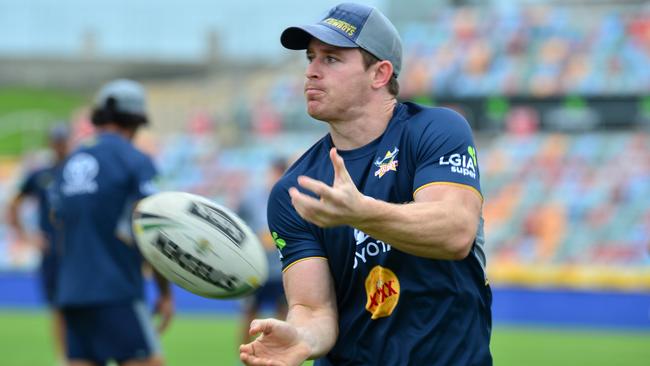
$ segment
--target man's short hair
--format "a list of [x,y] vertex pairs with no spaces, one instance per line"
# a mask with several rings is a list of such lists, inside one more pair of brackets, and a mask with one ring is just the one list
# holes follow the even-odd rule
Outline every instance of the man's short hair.
[[[364,66],[366,70],[371,66],[381,61],[379,59],[367,51],[360,48],[360,51],[362,55]],[[391,95],[396,96],[399,94],[399,83],[397,79],[397,76],[393,73],[389,81],[388,85],[388,90]]]

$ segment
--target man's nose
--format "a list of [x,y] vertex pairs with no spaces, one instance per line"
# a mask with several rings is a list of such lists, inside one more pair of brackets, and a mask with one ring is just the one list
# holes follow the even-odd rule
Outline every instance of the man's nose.
[[306,70],[305,71],[305,75],[308,79],[312,79],[319,78],[321,74],[319,69],[317,65],[317,61],[316,60],[312,60],[307,66]]

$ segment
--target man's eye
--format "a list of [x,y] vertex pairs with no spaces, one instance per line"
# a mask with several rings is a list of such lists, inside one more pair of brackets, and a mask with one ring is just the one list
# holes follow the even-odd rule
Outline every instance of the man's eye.
[[326,58],[326,62],[328,63],[332,63],[338,61],[337,59],[331,56],[327,56]]

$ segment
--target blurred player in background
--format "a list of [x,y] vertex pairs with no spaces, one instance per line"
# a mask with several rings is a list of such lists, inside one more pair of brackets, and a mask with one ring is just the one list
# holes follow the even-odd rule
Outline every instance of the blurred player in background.
[[273,161],[268,170],[264,186],[259,189],[248,190],[237,211],[238,215],[256,232],[266,250],[269,267],[269,277],[267,283],[253,294],[244,300],[243,309],[242,343],[248,343],[251,339],[248,331],[250,323],[259,315],[261,309],[265,304],[274,307],[276,319],[286,319],[287,305],[282,282],[282,265],[272,236],[268,229],[266,209],[270,192],[273,186],[282,176],[288,167],[286,158],[278,158]]
[[[57,235],[61,235],[62,248],[60,262],[57,302],[62,309],[66,326],[67,356],[71,366],[104,365],[111,359],[121,365],[138,366],[163,365],[156,333],[144,301],[142,258],[132,238],[130,227],[130,217],[134,202],[154,192],[152,181],[157,173],[151,158],[135,148],[132,141],[139,128],[148,123],[144,89],[138,82],[121,79],[107,83],[99,92],[96,98],[92,118],[97,133],[94,138],[83,144],[68,157],[56,182],[52,203],[56,219]],[[160,295],[155,307],[161,316],[159,331],[164,331],[173,315],[173,304],[169,283],[160,276],[156,276]]]
[[[56,355],[60,360],[64,360],[64,338],[63,319],[61,313],[53,302],[57,285],[56,279],[57,271],[57,247],[53,239],[54,231],[50,219],[50,207],[48,197],[48,189],[54,181],[56,175],[61,169],[64,160],[67,155],[69,146],[69,129],[66,124],[60,123],[51,128],[48,135],[49,148],[53,154],[53,162],[49,165],[31,172],[26,177],[20,187],[18,192],[11,201],[8,212],[8,220],[16,235],[18,240],[22,242],[35,242],[41,252],[41,261],[39,271],[42,289],[46,301],[52,311],[52,328]],[[22,222],[20,214],[20,209],[25,199],[36,199],[38,206],[38,223],[39,231],[36,236],[29,239]]]
[[275,187],[269,199],[269,226],[283,257],[283,278],[289,309],[286,322],[275,319],[253,320],[249,334],[262,334],[252,342],[240,347],[240,360],[249,365],[300,365],[305,359],[318,358],[317,365],[492,365],[489,345],[491,330],[491,292],[486,279],[482,216],[482,200],[476,151],[470,127],[460,114],[445,108],[430,108],[396,101],[402,57],[401,39],[392,23],[373,7],[347,3],[333,7],[319,24],[287,28],[280,37],[284,48],[305,49],[308,61],[304,91],[309,115],[329,124],[329,134],[312,146],[288,171]]

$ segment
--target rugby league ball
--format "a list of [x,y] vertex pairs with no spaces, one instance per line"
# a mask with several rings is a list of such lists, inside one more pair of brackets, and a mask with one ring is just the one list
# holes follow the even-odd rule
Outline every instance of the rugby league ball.
[[224,207],[201,196],[184,192],[161,192],[145,198],[138,203],[133,212],[132,225],[136,241],[143,256],[164,277],[191,292],[208,298],[236,298],[249,294],[264,283],[268,277],[268,265],[264,248],[252,230],[235,213]]

